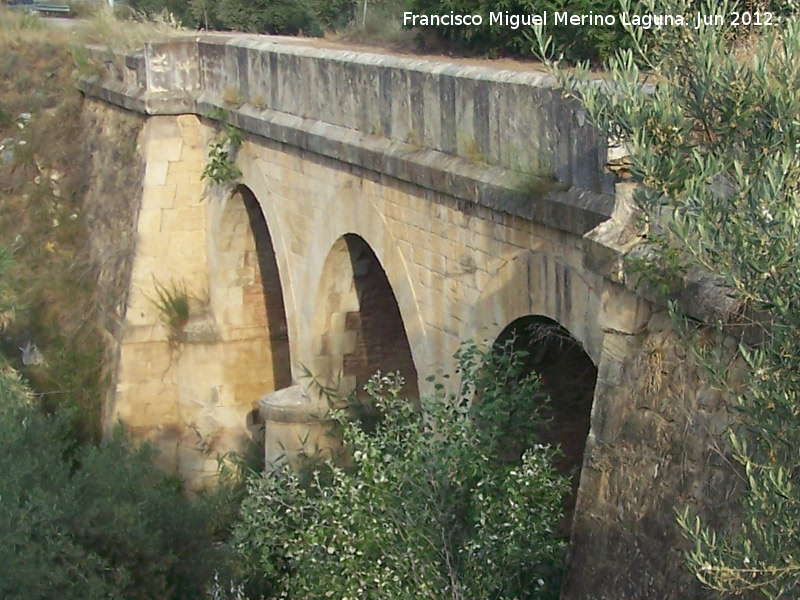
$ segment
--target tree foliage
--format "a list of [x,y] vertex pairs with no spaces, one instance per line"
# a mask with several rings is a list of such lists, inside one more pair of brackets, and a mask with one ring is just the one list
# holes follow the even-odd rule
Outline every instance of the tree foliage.
[[[733,311],[711,319],[710,327],[720,333],[713,344],[687,340],[708,372],[710,385],[731,393],[740,419],[730,432],[729,451],[747,488],[741,499],[741,523],[732,531],[711,529],[689,509],[678,520],[695,547],[688,555],[688,566],[705,585],[725,596],[756,593],[767,598],[796,598],[800,592],[800,340],[796,333],[800,326],[800,148],[800,26],[794,18],[768,29],[750,45],[730,43],[742,37],[730,29],[730,11],[746,9],[730,3],[708,3],[704,10],[707,15],[723,15],[726,27],[666,28],[647,40],[631,30],[633,44],[648,72],[640,71],[633,51],[623,51],[608,61],[611,80],[601,85],[585,80],[585,66],[575,77],[560,74],[566,86],[577,91],[590,118],[612,138],[629,148],[633,178],[642,184],[636,198],[643,215],[643,232],[657,248],[664,274],[673,282],[689,269],[699,269],[715,276],[728,288]],[[728,375],[733,357],[725,348],[734,348],[747,366],[744,380],[732,388]],[[688,2],[676,2],[666,10],[688,10]]]
[[210,506],[200,501],[191,502],[182,495],[178,482],[165,476],[152,462],[153,451],[136,447],[121,431],[102,445],[77,447],[67,416],[41,414],[16,374],[4,365],[0,380],[0,503],[0,596],[7,598],[84,600],[114,598],[150,600],[154,598],[173,599],[201,597],[224,557],[214,542]]
[[287,598],[322,598],[465,599],[558,598],[565,544],[552,533],[561,516],[560,500],[569,484],[553,471],[550,448],[530,444],[521,461],[509,465],[498,458],[505,437],[496,427],[506,427],[501,419],[481,419],[490,412],[506,410],[538,393],[538,380],[532,375],[483,391],[482,401],[471,408],[470,397],[478,370],[494,373],[507,369],[518,371],[520,357],[497,357],[472,351],[472,364],[464,369],[466,394],[446,395],[440,385],[439,392],[419,409],[398,395],[403,383],[397,375],[375,376],[365,388],[383,418],[371,432],[342,412],[335,413],[351,461],[345,466],[329,466],[302,476],[287,469],[253,478],[234,536],[233,545],[260,576],[272,582],[276,596]]
[[411,0],[410,6],[415,13],[427,15],[464,14],[477,14],[484,18],[481,26],[457,26],[436,28],[439,34],[454,47],[460,50],[494,56],[503,55],[534,56],[535,37],[531,26],[511,27],[505,21],[490,23],[490,13],[501,13],[511,15],[541,15],[549,12],[549,32],[554,41],[556,52],[564,55],[568,61],[590,60],[596,63],[619,47],[627,47],[629,40],[619,22],[614,25],[595,25],[587,24],[579,27],[554,23],[554,11],[565,12],[576,15],[614,15],[618,12],[619,0]]
[[231,30],[270,34],[321,36],[325,30],[331,30],[344,27],[353,19],[356,5],[355,0],[191,0],[187,2],[172,0],[130,0],[129,5],[133,10],[151,17],[165,12],[174,15],[185,27],[199,27],[215,30]]
[[309,4],[303,0],[223,0],[220,5],[219,14],[221,20],[227,29],[259,33],[282,34],[295,35],[301,32],[310,36],[322,36],[322,25]]

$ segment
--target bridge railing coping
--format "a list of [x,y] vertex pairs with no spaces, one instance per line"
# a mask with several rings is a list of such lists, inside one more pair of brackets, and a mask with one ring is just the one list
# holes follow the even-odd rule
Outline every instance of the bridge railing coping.
[[[546,73],[531,71],[520,71],[493,67],[453,63],[423,58],[414,58],[354,50],[330,49],[304,45],[287,45],[284,38],[254,39],[250,36],[227,41],[226,45],[241,47],[290,55],[318,58],[337,62],[388,67],[425,73],[450,75],[456,77],[505,83],[514,83],[539,87],[554,88],[558,87],[555,78]],[[198,42],[207,41],[205,37],[196,37]]]
[[[456,65],[368,53],[278,44],[272,41],[249,37],[202,35],[181,42],[197,44],[201,88],[222,95],[230,94],[263,107],[356,130],[363,134],[394,139],[487,164],[494,165],[603,193],[612,193],[612,186],[604,174],[605,140],[589,125],[577,103],[560,95],[551,76],[541,73],[524,73],[466,65]],[[182,78],[180,54],[187,52],[172,45],[152,45],[152,54],[175,55],[174,68]],[[157,67],[167,68],[168,58]]]

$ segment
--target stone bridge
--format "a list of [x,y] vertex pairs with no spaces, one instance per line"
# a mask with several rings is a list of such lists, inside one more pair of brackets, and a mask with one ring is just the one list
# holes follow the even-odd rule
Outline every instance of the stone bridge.
[[[606,170],[607,149],[574,103],[564,99],[546,74],[318,48],[281,38],[205,35],[147,44],[142,52],[108,59],[104,77],[81,80],[82,90],[96,102],[147,115],[139,146],[145,164],[135,259],[125,315],[119,333],[114,392],[107,405],[106,424],[122,419],[134,432],[160,446],[162,463],[198,487],[217,472],[216,455],[240,448],[259,428],[258,399],[301,382],[305,371],[355,390],[376,370],[401,370],[410,398],[429,391],[428,375],[454,372],[454,353],[465,339],[496,341],[516,333],[535,350],[535,365],[553,399],[546,439],[565,446],[562,468],[573,475],[577,492],[566,508],[573,513],[571,569],[564,598],[692,598],[694,583],[680,568],[682,544],[673,509],[709,495],[718,477],[710,446],[724,410],[691,384],[693,374],[681,361],[662,310],[630,289],[620,269],[630,190]],[[210,144],[224,139],[227,123],[244,137],[234,159],[241,176],[229,186],[210,185],[202,178]],[[531,330],[574,342],[544,347]],[[175,303],[185,290],[190,302],[188,314]],[[680,374],[681,388],[669,384]]]

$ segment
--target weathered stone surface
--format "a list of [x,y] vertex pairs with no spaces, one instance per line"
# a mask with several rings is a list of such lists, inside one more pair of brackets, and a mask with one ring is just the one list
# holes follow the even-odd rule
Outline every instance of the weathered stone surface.
[[662,599],[703,597],[699,583],[684,567],[683,555],[689,544],[677,525],[675,511],[691,505],[712,523],[729,525],[735,521],[736,478],[726,464],[727,430],[731,423],[730,398],[708,388],[699,370],[683,359],[686,355],[661,312],[652,316],[647,330],[638,335],[607,334],[600,366],[592,418],[592,430],[588,441],[575,520],[573,524],[571,570],[562,597],[566,599]]
[[648,301],[634,294],[623,286],[608,282],[603,287],[601,294],[602,309],[599,316],[600,327],[605,331],[629,334],[636,334],[640,332],[647,326],[651,313],[651,306]]
[[286,462],[295,466],[301,465],[303,460],[308,458],[322,460],[335,456],[341,449],[341,442],[333,434],[333,423],[329,417],[329,408],[325,402],[313,399],[301,385],[295,385],[263,396],[259,401],[259,411],[265,425],[265,461],[268,468],[278,468]]
[[[126,60],[128,70],[144,68],[146,76],[81,80],[82,91],[132,110],[161,115],[189,113],[204,115],[221,108],[229,112],[231,121],[243,130],[404,180],[415,184],[576,233],[584,233],[606,219],[612,209],[612,189],[602,171],[606,146],[572,103],[553,90],[554,80],[540,73],[509,72],[376,55],[280,45],[264,37],[207,35],[148,44],[140,60]],[[177,149],[153,145],[154,157],[173,158]],[[222,98],[234,93],[242,97],[242,107],[229,107]],[[149,176],[156,185],[163,185],[163,165],[155,167]],[[472,116],[470,125],[454,117],[457,108]],[[331,92],[339,96],[339,102],[329,102]],[[581,140],[580,144],[565,143],[572,138]],[[393,118],[408,123],[393,125]],[[124,87],[122,81],[137,83]]]
[[212,344],[220,341],[220,335],[215,321],[213,315],[201,313],[195,317],[190,319],[183,328],[183,342],[190,344]]
[[[144,59],[128,61],[133,74],[80,83],[86,92],[130,110],[151,114],[140,142],[147,161],[127,309],[120,325],[116,398],[108,419],[122,418],[138,435],[155,440],[163,451],[162,462],[200,488],[213,478],[213,454],[240,450],[267,423],[267,460],[337,451],[323,418],[324,406],[308,400],[293,382],[310,371],[345,392],[363,387],[367,365],[402,369],[415,393],[430,391],[427,374],[454,373],[453,354],[463,340],[479,337],[493,343],[510,323],[530,315],[546,317],[562,325],[594,361],[598,374],[573,531],[572,567],[564,599],[692,598],[697,586],[680,567],[683,541],[675,525],[675,510],[691,502],[723,513],[734,489],[723,468],[725,430],[731,424],[727,399],[700,381],[662,314],[630,282],[623,260],[640,242],[631,187],[619,185],[615,204],[598,158],[603,147],[584,126],[574,106],[563,103],[543,76],[280,45],[266,38],[203,36],[148,48]],[[231,89],[250,101],[230,111],[230,121],[247,133],[235,159],[243,174],[237,188],[207,188],[201,178],[207,144],[219,135],[219,124],[196,117],[217,106]],[[192,312],[188,324],[171,325],[156,301],[158,286],[185,284]],[[535,175],[524,179],[518,169],[535,164]]]

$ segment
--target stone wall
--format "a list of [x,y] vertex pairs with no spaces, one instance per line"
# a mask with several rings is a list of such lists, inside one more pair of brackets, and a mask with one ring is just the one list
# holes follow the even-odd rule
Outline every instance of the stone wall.
[[[163,462],[189,479],[201,479],[217,469],[213,452],[224,453],[252,436],[252,413],[260,396],[301,378],[303,365],[331,373],[339,363],[345,375],[358,374],[351,387],[367,376],[359,361],[387,369],[390,356],[408,356],[400,367],[415,389],[418,377],[454,371],[453,356],[461,341],[477,336],[492,341],[509,322],[528,314],[542,314],[564,324],[597,360],[603,334],[597,325],[602,280],[581,272],[582,254],[580,237],[552,230],[530,221],[478,206],[466,207],[454,199],[283,145],[247,140],[238,154],[244,193],[208,192],[201,181],[205,147],[218,131],[193,116],[150,117],[143,133],[142,150],[146,160],[142,205],[137,226],[137,249],[123,330],[115,400],[106,419],[110,423],[121,417],[137,434],[161,445]],[[325,273],[333,247],[352,233],[373,253],[387,284],[364,285],[357,257],[344,292],[353,294],[353,307],[331,308],[331,291],[320,282],[336,281],[342,272]],[[158,286],[184,285],[193,302],[193,318],[178,338],[164,324],[155,302]],[[249,211],[231,206],[249,192],[264,220],[264,239],[274,250],[274,266],[254,269],[258,236],[253,236]],[[334,340],[338,311],[343,333],[359,330],[348,348]],[[396,305],[400,328],[387,324],[385,306]],[[383,348],[384,359],[363,354],[368,343]],[[403,333],[408,341],[398,345],[392,341]],[[285,318],[273,318],[285,305]],[[544,279],[531,286],[531,277]]]
[[142,52],[114,58],[95,48],[95,53],[108,66],[105,78],[82,78],[78,85],[88,94],[133,111],[154,115],[216,114],[246,132],[376,172],[469,202],[479,204],[581,235],[607,218],[613,207],[613,178],[604,171],[607,148],[575,104],[555,92],[553,79],[539,72],[516,72],[373,54],[320,49],[262,36],[209,34],[147,44]]
[[563,598],[581,600],[704,598],[705,593],[696,578],[685,569],[684,553],[692,548],[677,525],[677,512],[691,506],[710,524],[728,526],[735,521],[735,500],[740,487],[729,462],[727,430],[733,421],[732,400],[708,385],[701,368],[693,362],[685,344],[673,330],[666,312],[655,312],[637,333],[606,333],[604,352],[608,357],[598,376],[590,433],[585,452],[576,517],[573,526],[571,568]]
[[[200,487],[218,471],[217,457],[242,448],[246,441],[258,435],[257,402],[262,394],[289,384],[288,345],[282,299],[276,293],[274,257],[270,263],[271,241],[265,228],[252,227],[250,216],[242,195],[207,196],[201,177],[210,132],[194,116],[154,117],[147,122],[140,142],[146,166],[141,208],[136,228],[136,255],[121,336],[115,395],[105,420],[110,424],[120,418],[138,437],[152,441],[161,451],[159,459],[168,470],[179,473],[193,487]],[[177,330],[166,325],[159,291],[185,291],[190,301],[190,319]]]
[[[84,219],[89,233],[84,253],[76,258],[96,277],[95,295],[93,299],[101,321],[100,325],[106,333],[104,358],[102,368],[104,384],[108,384],[103,401],[103,412],[108,413],[108,403],[113,397],[113,379],[117,371],[119,356],[119,341],[130,285],[136,246],[135,226],[140,208],[144,164],[137,152],[136,141],[146,121],[142,116],[97,101],[87,101],[83,108],[81,123],[86,132],[87,147],[83,149],[90,165],[80,218]],[[113,426],[113,422],[103,419],[107,429]]]
[[[102,99],[151,116],[140,139],[146,167],[131,286],[122,331],[116,394],[108,419],[121,418],[139,435],[161,446],[164,464],[199,487],[217,470],[214,454],[236,449],[255,432],[253,413],[258,397],[302,379],[305,365],[331,379],[339,368],[355,387],[374,363],[400,359],[423,394],[429,391],[428,374],[454,373],[453,354],[464,339],[493,340],[512,322],[533,314],[554,320],[579,342],[598,370],[573,526],[571,572],[563,596],[570,600],[692,598],[699,591],[682,566],[683,543],[674,511],[694,501],[721,515],[729,508],[734,487],[724,474],[724,432],[729,422],[726,399],[704,387],[657,307],[627,281],[623,255],[638,243],[628,189],[611,197],[599,164],[584,172],[567,149],[585,146],[593,157],[599,146],[538,75],[491,73],[398,59],[284,46],[257,37],[204,37],[148,47],[108,80],[81,84]],[[229,121],[244,131],[236,161],[243,174],[236,189],[206,189],[200,178],[208,142],[219,135],[219,123],[196,116],[227,104]],[[511,157],[491,140],[504,135],[514,145],[534,135],[527,162],[554,167],[533,182],[557,183],[520,193]],[[156,285],[184,284],[192,299],[192,317],[178,332],[166,328],[154,301]],[[470,132],[462,141],[450,130],[453,105]],[[292,437],[299,417],[277,414],[269,414]],[[497,111],[503,109],[517,129],[498,129]],[[385,279],[363,279],[379,269]],[[471,136],[480,138],[475,149],[465,142]],[[294,386],[291,397],[303,397],[302,389]],[[392,89],[399,102],[382,96]],[[364,97],[356,107],[354,89]]]
[[612,181],[604,177],[605,142],[591,127],[575,104],[563,99],[551,76],[539,72],[499,71],[495,69],[352,51],[328,50],[262,36],[204,34],[187,39],[147,45],[144,55],[146,89],[156,93],[180,90],[183,94],[200,91],[212,98],[225,97],[230,105],[250,104],[261,110],[275,111],[437,151],[543,177],[598,192],[610,192]]
[[[356,233],[373,251],[394,293],[419,377],[427,377],[420,366],[436,371],[453,372],[453,355],[461,341],[475,336],[492,340],[514,319],[535,312],[564,324],[597,360],[603,339],[597,316],[601,303],[602,278],[583,272],[581,237],[543,227],[535,222],[475,205],[467,205],[449,197],[288,146],[249,137],[239,151],[238,162],[243,172],[242,182],[258,198],[274,241],[284,294],[294,366],[316,364],[313,352],[317,319],[330,319],[323,309],[331,291],[324,284],[329,257],[343,236]],[[358,307],[354,297],[348,310]]]

